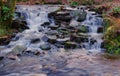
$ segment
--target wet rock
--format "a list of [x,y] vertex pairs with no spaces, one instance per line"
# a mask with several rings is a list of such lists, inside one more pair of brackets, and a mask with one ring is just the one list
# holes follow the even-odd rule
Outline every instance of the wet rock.
[[57,29],[58,33],[64,34],[68,34],[69,32],[70,31],[66,28],[62,27]]
[[44,23],[40,25],[44,27],[51,25],[50,24],[50,22],[44,22]]
[[41,47],[40,48],[43,50],[50,50],[51,48],[50,44],[43,44],[39,46]]
[[17,20],[13,20],[11,28],[16,29],[21,29],[22,30],[29,29],[28,25],[27,27],[27,22],[26,21],[22,21],[18,19]]
[[71,22],[69,21],[73,18],[72,17],[68,15],[69,16],[65,16],[61,15],[62,16],[55,16],[55,21],[56,19],[59,23],[60,20],[60,22],[64,21],[67,22]]
[[60,26],[58,25],[53,25],[55,26],[52,25],[48,27],[52,29],[50,30],[55,30]]
[[19,55],[20,54],[24,51],[27,50],[27,47],[18,45],[16,46],[15,46],[9,54],[15,55]]
[[102,42],[101,44],[101,48],[104,48],[105,44],[105,42]]
[[85,20],[87,15],[87,12],[82,9],[83,10],[75,10],[71,12],[72,17],[77,18],[77,22],[78,20],[80,22]]
[[77,26],[76,28],[77,32],[85,33],[89,32],[89,27],[82,25],[81,26]]
[[54,17],[56,14],[56,12],[50,12],[52,13],[48,13],[48,18],[54,18]]
[[61,24],[61,22],[68,22],[69,23],[71,21],[72,17],[68,11],[56,11],[58,12],[53,12],[48,14],[49,19],[50,18],[53,18],[55,20],[55,24]]
[[77,46],[78,45],[74,42],[66,42],[65,44],[65,48],[68,49],[75,49]]
[[10,40],[11,42],[11,37],[9,36],[2,36],[4,37],[0,37],[0,45],[5,45],[9,44]]
[[39,43],[40,41],[40,39],[38,38],[37,39],[33,39],[32,38],[31,43],[35,44],[33,43]]
[[16,41],[19,40],[19,36],[15,36],[17,37],[12,38],[12,41]]
[[80,35],[74,34],[73,33],[70,37],[70,40],[73,41],[77,42],[78,43],[84,42],[88,42],[88,36],[82,35],[78,34]]
[[45,34],[41,39],[46,42],[48,41],[48,38]]
[[36,51],[34,54],[38,56],[39,55],[42,53],[40,51]]
[[103,33],[104,30],[103,27],[98,27],[97,32],[98,33]]
[[91,40],[90,38],[90,45],[92,45],[97,42],[96,40],[92,38]]
[[70,26],[74,26],[72,27],[77,26],[80,24],[76,21],[76,20],[72,20],[70,23]]
[[42,38],[42,40],[46,42],[55,43],[57,38],[57,36],[55,35],[44,35]]
[[15,55],[10,55],[6,58],[8,58],[12,60],[17,60],[19,58]]
[[85,12],[80,15],[79,16],[77,20],[78,21],[80,22],[85,20],[86,18],[87,13]]
[[0,56],[0,61],[4,59],[4,56]]
[[71,14],[67,11],[61,11],[56,13],[58,14],[56,15],[61,15],[64,16],[69,15]]
[[62,44],[64,44],[66,42],[70,40],[70,38],[58,38],[57,41],[58,42]]
[[55,30],[51,30],[49,31],[48,31],[44,34],[51,35],[57,35],[59,33]]
[[48,36],[48,42],[52,43],[52,44],[56,42],[57,36],[55,35],[49,36],[48,34],[47,38]]

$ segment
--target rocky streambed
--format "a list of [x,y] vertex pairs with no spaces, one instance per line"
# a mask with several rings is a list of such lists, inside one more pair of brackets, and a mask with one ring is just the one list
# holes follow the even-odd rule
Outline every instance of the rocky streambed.
[[0,46],[0,76],[63,76],[115,76],[119,76],[120,69],[118,68],[119,62],[119,60],[115,61],[111,61],[103,58],[100,56],[104,49],[103,48],[103,39],[102,41],[103,35],[103,21],[100,15],[92,11],[89,11],[89,8],[82,6],[75,7],[56,5],[46,5],[36,6],[18,5],[15,13],[16,14],[15,19],[17,20],[21,20],[26,22],[29,29],[27,29],[22,32],[17,34],[8,45],[4,46]]

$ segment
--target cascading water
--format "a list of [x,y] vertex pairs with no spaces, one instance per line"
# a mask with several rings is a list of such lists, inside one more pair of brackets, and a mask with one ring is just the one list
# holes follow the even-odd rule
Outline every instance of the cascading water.
[[[88,35],[90,35],[89,40],[89,42],[85,43],[82,44],[86,46],[84,48],[88,49],[90,51],[101,51],[102,50],[101,47],[101,43],[103,42],[102,38],[103,34],[101,33],[99,33],[97,32],[99,27],[102,27],[103,20],[101,20],[103,19],[97,16],[99,15],[94,12],[86,10],[87,11],[87,15],[86,20],[82,22],[82,25],[88,26],[89,27],[89,31]],[[96,42],[92,44],[91,44],[91,40],[94,40]]]
[[[5,46],[5,47],[4,51],[1,52],[5,53],[3,52],[8,52],[12,49],[17,45],[19,45],[26,46],[28,50],[42,50],[39,48],[40,44],[46,43],[45,42],[41,40],[40,43],[36,44],[32,44],[29,42],[33,39],[38,39],[36,38],[41,39],[45,34],[45,32],[51,30],[48,28],[40,26],[41,24],[45,22],[49,22],[49,20],[47,16],[48,16],[48,13],[55,11],[58,9],[59,9],[60,6],[16,6],[19,8],[15,10],[17,11],[15,12],[21,12],[23,17],[25,17],[26,22],[27,21],[29,29],[26,30],[21,33],[18,33],[15,38],[19,38],[19,39],[15,41],[12,41],[8,44],[10,45]],[[102,19],[96,15],[94,15],[94,12],[89,12],[91,11],[86,10],[87,12],[87,16],[86,20],[82,22],[82,25],[88,26],[89,28],[89,33],[86,33],[86,35],[90,35],[90,37],[88,37],[89,41],[87,42],[85,42],[81,43],[82,49],[85,49],[89,51],[100,51],[101,49],[102,38],[101,40],[102,35],[101,33],[97,33],[97,29],[102,25]],[[56,47],[54,45],[50,45],[54,48],[50,50],[54,50]],[[93,44],[91,44],[91,40],[93,40],[96,42]],[[54,25],[54,21],[52,19],[51,25]],[[39,29],[45,30],[44,31],[40,32],[39,33]],[[72,8],[72,10],[76,10],[76,8]],[[7,47],[8,46],[10,47]]]

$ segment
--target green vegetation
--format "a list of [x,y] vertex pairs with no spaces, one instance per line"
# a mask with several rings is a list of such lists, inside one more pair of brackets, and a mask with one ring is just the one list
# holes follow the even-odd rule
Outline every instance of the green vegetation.
[[119,32],[120,28],[119,24],[120,22],[119,23],[120,20],[112,17],[108,18],[107,17],[104,21],[105,25],[105,31],[106,29],[104,39],[105,39],[104,48],[105,48],[107,53],[111,54],[120,55],[120,30]]
[[13,15],[15,8],[16,0],[6,0],[8,1],[1,0],[0,3],[0,36],[6,35],[6,32],[4,31],[8,31],[10,28],[12,23]]
[[120,7],[114,7],[113,9],[113,13],[119,13],[120,15]]

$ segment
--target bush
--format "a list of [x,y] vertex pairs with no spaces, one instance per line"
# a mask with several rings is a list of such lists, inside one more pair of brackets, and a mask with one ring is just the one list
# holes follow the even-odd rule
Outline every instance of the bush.
[[105,39],[104,42],[104,48],[105,48],[107,53],[116,55],[120,55],[120,31],[119,20],[118,20],[115,18],[116,19],[108,18],[108,20],[106,20],[105,24],[104,22],[106,30],[104,38]]

